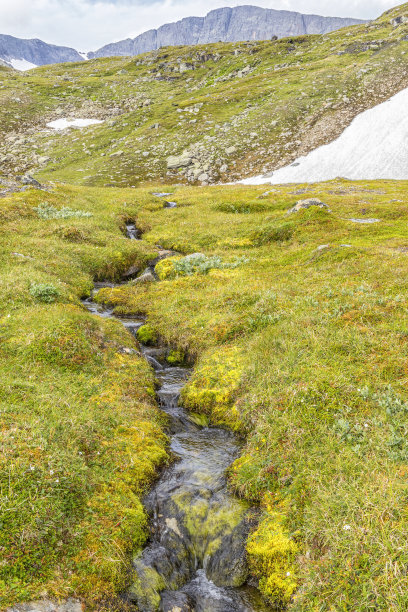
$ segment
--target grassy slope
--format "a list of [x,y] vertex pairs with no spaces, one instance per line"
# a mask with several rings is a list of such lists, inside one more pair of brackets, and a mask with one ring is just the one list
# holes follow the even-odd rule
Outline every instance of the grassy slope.
[[[126,58],[106,58],[83,63],[42,67],[24,74],[3,70],[0,82],[0,130],[13,139],[6,141],[4,167],[12,170],[43,169],[43,176],[89,185],[136,185],[141,181],[186,179],[176,170],[167,176],[166,157],[194,147],[198,167],[203,170],[208,163],[214,179],[233,179],[276,168],[338,135],[357,113],[383,100],[408,85],[407,70],[408,24],[392,27],[391,18],[407,12],[407,5],[403,5],[370,24],[353,27],[326,35],[276,41],[204,45],[200,47],[167,48],[132,59]],[[41,131],[47,121],[65,115],[104,118],[107,123],[84,130],[56,135]],[[236,148],[235,152],[225,153],[230,146]],[[219,171],[226,163],[228,171]],[[38,161],[43,156],[50,161]]]
[[[145,516],[139,498],[155,473],[155,468],[166,459],[166,439],[162,432],[163,419],[155,405],[153,376],[144,359],[137,355],[123,354],[122,347],[134,348],[134,339],[117,323],[92,317],[80,306],[79,297],[90,292],[92,278],[114,278],[134,262],[143,264],[153,252],[148,247],[128,242],[119,229],[125,218],[131,218],[138,212],[130,190],[105,192],[64,187],[47,194],[33,190],[0,201],[1,234],[0,405],[2,444],[0,452],[1,523],[0,608],[15,601],[38,597],[44,593],[61,596],[75,592],[90,599],[114,596],[126,580],[128,553],[143,544],[147,533]],[[44,199],[58,208],[64,205],[94,213],[90,218],[49,220],[39,219],[34,209]],[[60,292],[54,304],[32,296],[30,289],[35,282],[50,285]]]
[[[183,395],[186,406],[209,413],[215,422],[227,424],[248,435],[245,451],[230,474],[236,492],[265,505],[264,539],[270,537],[269,550],[287,552],[287,564],[278,562],[278,573],[283,583],[278,595],[291,588],[294,573],[300,587],[289,607],[294,610],[403,610],[408,608],[406,575],[407,499],[407,333],[407,184],[395,182],[356,183],[337,181],[302,189],[292,186],[273,189],[266,197],[262,188],[178,188],[174,196],[180,208],[141,212],[139,221],[151,227],[144,240],[187,252],[200,251],[221,256],[225,262],[244,255],[249,261],[233,270],[215,270],[206,275],[169,278],[145,289],[102,290],[100,299],[116,304],[119,312],[147,312],[151,323],[167,341],[199,358],[195,376]],[[285,212],[299,197],[320,196],[333,211],[310,210],[287,218]],[[351,217],[378,217],[382,223],[361,225],[346,220]],[[288,538],[296,547],[296,570],[285,576],[295,554],[288,547]],[[256,546],[251,548],[253,567],[262,554]],[[276,571],[276,558],[271,560],[270,576]]]

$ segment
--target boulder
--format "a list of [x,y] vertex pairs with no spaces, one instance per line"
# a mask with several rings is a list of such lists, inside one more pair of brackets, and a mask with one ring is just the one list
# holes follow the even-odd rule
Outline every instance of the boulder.
[[192,163],[192,157],[186,154],[184,154],[180,156],[169,156],[167,159],[167,168],[170,169],[175,169],[183,167],[187,167],[191,165]]
[[286,213],[289,214],[298,212],[303,209],[307,209],[314,206],[330,211],[329,207],[324,203],[320,200],[315,198],[308,198],[310,199],[300,200],[291,208]]

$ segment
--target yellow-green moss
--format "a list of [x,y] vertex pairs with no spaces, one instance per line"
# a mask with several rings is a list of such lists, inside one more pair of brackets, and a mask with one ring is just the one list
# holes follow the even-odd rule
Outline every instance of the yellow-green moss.
[[173,275],[174,269],[174,264],[176,261],[181,259],[181,257],[173,257],[167,258],[162,260],[157,263],[155,267],[155,271],[157,275],[160,280],[164,280],[169,278]]
[[138,329],[137,336],[138,340],[143,344],[148,345],[154,344],[157,340],[157,333],[150,324],[145,324]]
[[274,509],[272,505],[267,505],[265,514],[258,527],[249,538],[247,544],[248,559],[250,570],[259,580],[259,587],[264,596],[274,605],[283,605],[288,604],[297,588],[295,558],[298,551],[298,546],[289,536],[284,525],[284,514]]
[[185,355],[183,351],[181,350],[171,350],[168,355],[167,358],[167,362],[172,365],[180,365],[184,363],[185,359]]
[[241,351],[237,346],[220,349],[205,356],[199,363],[194,372],[192,377],[182,390],[181,398],[184,406],[190,410],[197,412],[204,412],[210,415],[212,422],[227,426],[235,430],[240,430],[242,426],[239,412],[234,402],[243,374],[243,360]]

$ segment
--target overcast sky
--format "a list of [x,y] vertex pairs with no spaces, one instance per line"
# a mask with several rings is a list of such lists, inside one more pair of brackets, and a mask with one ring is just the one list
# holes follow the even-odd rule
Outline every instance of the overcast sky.
[[0,0],[0,33],[25,38],[39,38],[51,43],[75,47],[80,51],[94,50],[106,43],[134,36],[148,29],[189,16],[203,16],[211,9],[227,6],[247,5],[251,4],[267,8],[282,9],[331,16],[345,16],[370,19],[376,17],[387,9],[399,4],[398,0],[309,0],[178,0]]

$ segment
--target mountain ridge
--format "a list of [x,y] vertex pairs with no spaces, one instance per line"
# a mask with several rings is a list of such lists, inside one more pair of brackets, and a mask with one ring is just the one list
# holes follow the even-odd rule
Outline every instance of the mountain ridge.
[[266,40],[275,37],[279,38],[311,34],[324,34],[347,26],[365,23],[364,20],[350,18],[324,17],[283,10],[266,9],[252,5],[243,5],[236,7],[225,7],[211,11],[204,17],[187,17],[172,23],[166,23],[156,29],[147,30],[134,38],[130,38],[107,44],[96,50],[86,54],[80,53],[73,48],[49,44],[39,39],[21,39],[10,35],[0,34],[0,60],[9,66],[22,70],[48,64],[83,61],[100,57],[136,55],[155,50],[164,46],[193,45],[217,42],[237,42],[247,40]]
[[365,23],[365,21],[351,18],[325,17],[284,10],[266,9],[252,5],[242,5],[234,8],[226,7],[213,10],[203,17],[188,17],[172,23],[168,23],[156,29],[149,30],[132,39],[128,38],[102,47],[96,51],[88,54],[89,58],[103,57],[113,55],[136,55],[157,49],[164,46],[191,45],[219,42],[237,42],[245,40],[265,40],[275,36],[282,38],[286,36],[296,36],[310,34],[324,34],[347,26]]
[[0,58],[8,65],[13,67],[13,60],[25,61],[36,66],[45,65],[52,63],[69,62],[82,61],[83,57],[73,48],[46,43],[39,39],[21,39],[10,35],[0,34]]

